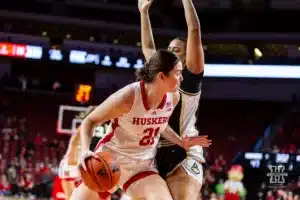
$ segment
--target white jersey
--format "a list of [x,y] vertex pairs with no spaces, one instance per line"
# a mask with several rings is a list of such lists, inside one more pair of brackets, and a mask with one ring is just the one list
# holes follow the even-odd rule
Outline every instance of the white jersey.
[[[196,115],[197,110],[198,110],[200,98],[200,93],[194,95],[188,94],[187,94],[183,91],[179,91],[181,92],[182,110],[180,122],[181,126],[180,129],[180,133],[182,133],[182,137],[188,136],[190,137],[197,136],[199,135],[199,131],[197,129],[195,125],[197,120]],[[203,149],[202,147],[197,145],[197,146],[190,147],[190,148],[187,152],[187,156],[194,158],[199,161],[204,162],[205,162],[204,156],[203,153]]]
[[200,93],[198,94],[193,95],[187,94],[183,91],[179,91],[181,92],[181,107],[182,105],[180,124],[180,134],[181,132],[183,137],[188,136],[198,136],[199,133],[195,125],[197,119],[196,118],[196,113],[198,109],[200,98]]
[[[78,167],[78,165],[70,165],[68,164],[66,156],[64,156],[60,162],[58,171],[58,175],[60,179],[67,180],[75,180],[75,181],[80,178],[80,173]],[[77,151],[77,164],[79,164],[79,157],[81,154],[81,148],[82,147],[78,146]]]
[[[186,67],[183,71],[183,75],[184,79],[181,83],[180,91],[181,97],[177,107],[174,111],[173,115],[170,120],[170,124],[174,131],[178,133],[181,137],[190,136],[188,137],[198,136],[199,132],[196,127],[197,118],[196,115],[199,108],[199,103],[201,95],[201,85],[202,75],[195,75],[190,72]],[[205,162],[203,152],[203,148],[198,145],[192,147],[187,151],[187,155],[201,162]],[[166,140],[161,140],[159,147],[166,147],[175,145]]]
[[77,165],[68,165],[66,158],[63,158],[60,163],[59,166],[58,174],[60,179],[66,180],[70,180],[75,181],[80,178],[80,173]]
[[123,115],[116,119],[112,120],[112,132],[104,137],[97,145],[96,150],[101,150],[100,146],[104,146],[120,154],[136,159],[140,159],[144,160],[153,158],[156,154],[156,149],[158,141],[159,141],[160,133],[164,131],[167,127],[169,118],[172,113],[174,107],[173,102],[173,93],[166,93],[158,109],[149,109],[146,93],[143,80],[140,82],[136,82],[130,85],[135,91],[135,97],[133,105],[129,113]]

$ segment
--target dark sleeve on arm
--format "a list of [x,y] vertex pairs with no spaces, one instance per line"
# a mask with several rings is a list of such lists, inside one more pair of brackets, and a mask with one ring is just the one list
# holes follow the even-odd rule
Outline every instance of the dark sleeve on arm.
[[183,82],[182,80],[181,85],[180,87],[182,91],[187,93],[196,94],[200,92],[201,91],[201,87],[203,78],[204,72],[202,72],[199,74],[194,74],[187,69],[187,66],[183,71],[182,73],[183,77]]

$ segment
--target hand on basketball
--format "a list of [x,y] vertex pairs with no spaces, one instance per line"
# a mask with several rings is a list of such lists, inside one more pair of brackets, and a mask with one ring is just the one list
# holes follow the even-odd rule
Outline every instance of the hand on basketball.
[[154,0],[138,0],[138,5],[140,13],[141,12],[148,12],[151,5],[153,1]]
[[187,137],[183,138],[182,144],[183,142],[183,148],[187,150],[188,149],[193,146],[199,145],[200,146],[204,147],[208,147],[212,144],[212,140],[209,140],[207,135],[203,136],[200,136],[190,137],[185,136]]
[[83,170],[86,171],[87,171],[86,162],[85,162],[87,158],[92,157],[100,158],[101,157],[94,152],[89,150],[87,151],[82,153],[82,155],[79,161],[79,166],[82,166]]

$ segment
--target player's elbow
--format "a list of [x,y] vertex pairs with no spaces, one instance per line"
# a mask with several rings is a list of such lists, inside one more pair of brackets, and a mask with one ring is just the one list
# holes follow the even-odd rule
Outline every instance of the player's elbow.
[[154,55],[156,50],[153,48],[143,48],[142,51],[144,56],[146,60],[147,63],[153,55],[153,53]]
[[188,25],[188,31],[189,33],[200,34],[200,24],[198,23],[192,23]]
[[[87,130],[91,129],[97,124],[95,120],[94,121],[91,117],[87,117],[82,121],[81,126],[81,130],[83,129],[89,129]],[[83,131],[79,131],[81,132]]]
[[200,61],[198,62],[194,62],[190,61],[192,62],[187,61],[187,67],[189,71],[196,75],[201,75],[199,74],[203,73],[204,69],[204,63]]
[[199,68],[201,67],[194,69],[189,69],[192,73],[196,75],[201,75],[199,74],[203,73],[204,69],[203,71],[203,68]]

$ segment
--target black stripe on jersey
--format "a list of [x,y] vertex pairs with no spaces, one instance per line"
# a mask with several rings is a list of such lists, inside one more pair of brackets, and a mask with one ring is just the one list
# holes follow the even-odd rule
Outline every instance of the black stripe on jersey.
[[178,103],[173,111],[173,112],[170,118],[169,119],[169,124],[172,129],[180,136],[180,118],[182,106],[182,95],[180,92],[180,98]]
[[183,71],[182,73],[183,79],[182,83],[181,81],[180,90],[184,93],[191,95],[199,94],[201,90],[201,88],[204,72],[202,72],[199,74],[194,74],[187,69],[187,66]]

